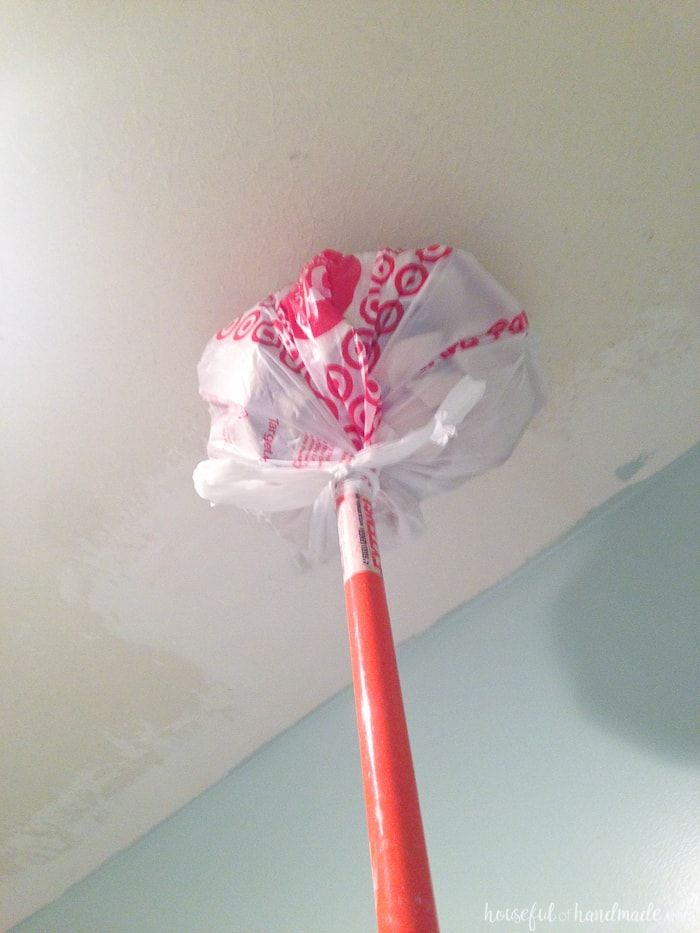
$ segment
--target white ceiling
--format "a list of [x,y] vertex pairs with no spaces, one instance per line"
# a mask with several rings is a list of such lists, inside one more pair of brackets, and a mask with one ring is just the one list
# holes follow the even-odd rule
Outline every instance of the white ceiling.
[[462,490],[427,504],[428,535],[384,560],[398,639],[419,633],[456,605],[504,577],[624,485],[659,469],[699,439],[696,186],[699,5],[695,3],[458,3],[293,2],[94,3],[83,0],[40,5],[4,2],[0,54],[2,249],[3,485],[4,559],[0,862],[6,927],[41,905],[215,781],[245,756],[349,681],[338,566],[299,576],[284,543],[246,514],[210,508],[192,491],[191,471],[204,452],[209,419],[197,395],[195,364],[210,333],[263,295],[290,280],[304,260],[326,245],[346,251],[443,241],[471,250],[523,303],[539,333],[552,399],[508,464]]

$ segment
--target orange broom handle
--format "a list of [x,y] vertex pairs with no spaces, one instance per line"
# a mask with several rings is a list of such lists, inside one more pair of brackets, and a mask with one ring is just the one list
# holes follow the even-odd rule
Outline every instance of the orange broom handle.
[[339,483],[336,492],[339,537],[341,548],[358,732],[378,929],[379,933],[438,933],[438,924],[406,722],[368,484],[362,477],[349,477]]

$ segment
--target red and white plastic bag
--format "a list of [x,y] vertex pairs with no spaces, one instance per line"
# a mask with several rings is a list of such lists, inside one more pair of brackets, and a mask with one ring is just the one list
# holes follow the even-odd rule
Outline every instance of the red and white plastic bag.
[[306,560],[316,563],[338,549],[333,486],[349,473],[361,473],[370,480],[381,542],[387,546],[422,529],[421,498],[449,489],[507,459],[529,421],[544,401],[543,381],[533,352],[527,317],[517,301],[466,252],[436,245],[416,250],[389,249],[349,256],[328,249],[311,259],[292,286],[274,293],[218,332],[207,345],[198,368],[201,395],[208,403],[212,421],[206,459],[193,472],[196,491],[214,504],[229,503],[267,516],[280,533],[292,540]]

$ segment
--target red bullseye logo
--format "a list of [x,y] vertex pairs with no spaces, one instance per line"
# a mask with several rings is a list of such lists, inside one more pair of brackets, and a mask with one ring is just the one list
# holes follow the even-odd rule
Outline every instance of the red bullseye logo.
[[353,380],[349,371],[343,366],[336,364],[329,364],[326,368],[326,375],[328,390],[332,396],[346,402],[352,393],[353,385]]
[[368,295],[361,300],[359,311],[361,317],[369,324],[374,326],[377,320],[379,307],[377,298],[372,295]]
[[353,423],[362,436],[364,436],[365,426],[365,397],[362,395],[357,397],[351,402],[348,410]]
[[345,432],[349,437],[352,444],[356,450],[361,450],[363,446],[362,432],[357,429],[354,425],[346,425],[344,429]]
[[239,319],[240,318],[236,318],[226,326],[217,332],[216,337],[217,340],[223,340],[230,336],[238,323]]
[[367,399],[374,404],[376,404],[380,401],[381,391],[379,385],[375,380],[370,378],[366,380],[365,391]]
[[414,295],[420,290],[428,275],[427,269],[422,265],[411,263],[401,268],[396,276],[395,282],[397,291],[400,296],[405,296]]
[[394,332],[403,317],[404,311],[403,305],[398,301],[390,301],[381,305],[378,309],[376,324],[377,333],[384,335]]
[[381,284],[385,283],[390,277],[394,270],[395,262],[392,256],[385,252],[382,252],[377,255],[372,272],[372,281]]
[[289,352],[286,348],[280,349],[279,358],[281,363],[294,373],[298,374],[304,369],[304,365],[300,358],[299,350],[293,349]]
[[446,257],[452,253],[452,248],[438,244],[432,244],[428,246],[417,250],[416,254],[422,262],[433,262]]
[[375,331],[368,328],[358,328],[355,333],[361,342],[364,350],[364,356],[366,363],[366,371],[372,371],[379,359],[381,351],[379,345],[376,341],[376,335]]
[[346,364],[354,369],[360,370],[367,367],[367,356],[365,344],[359,336],[359,331],[349,330],[343,341],[341,347],[343,358]]
[[282,344],[276,328],[273,322],[265,320],[258,323],[254,328],[252,332],[252,337],[253,341],[263,345],[275,348],[281,348]]
[[232,334],[234,340],[242,340],[251,333],[261,316],[261,312],[257,309],[253,309],[240,318]]

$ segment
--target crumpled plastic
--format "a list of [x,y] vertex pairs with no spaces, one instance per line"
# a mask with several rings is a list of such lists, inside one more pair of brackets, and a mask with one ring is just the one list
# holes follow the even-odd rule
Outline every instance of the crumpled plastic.
[[213,504],[232,504],[265,516],[278,531],[295,543],[304,561],[316,564],[338,550],[335,510],[335,485],[344,477],[360,474],[370,483],[381,544],[391,546],[423,529],[420,499],[452,488],[508,459],[527,424],[544,402],[545,392],[525,310],[469,253],[435,244],[420,250],[387,249],[350,256],[326,249],[305,265],[296,283],[270,295],[222,329],[208,342],[198,367],[200,394],[210,407],[211,427],[206,459],[196,467],[193,478],[197,492]]

